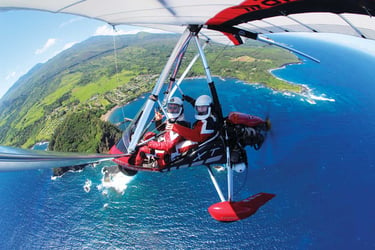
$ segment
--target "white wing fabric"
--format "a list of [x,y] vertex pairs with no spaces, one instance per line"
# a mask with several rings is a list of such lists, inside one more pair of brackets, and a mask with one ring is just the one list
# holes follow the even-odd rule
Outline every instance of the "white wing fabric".
[[48,151],[30,150],[10,147],[4,146],[0,146],[0,172],[7,171],[27,170],[34,169],[48,168],[63,167],[79,165],[92,163],[114,159],[114,158],[124,156],[122,155],[92,154],[65,153]]
[[[247,0],[243,1],[239,0],[135,0],[61,0],[57,1],[35,0],[0,0],[0,10],[30,9],[61,13],[67,13],[101,20],[112,25],[118,25],[123,24],[157,28],[179,33],[183,30],[182,26],[193,25],[204,25],[202,33],[210,37],[215,41],[221,42],[228,41],[228,39],[223,40],[223,33],[236,44],[235,39],[230,34],[242,35],[238,29],[244,30],[252,33],[255,37],[259,34],[286,32],[324,32],[345,34],[375,40],[375,19],[371,16],[375,15],[375,0]],[[206,27],[212,31],[208,33]]]

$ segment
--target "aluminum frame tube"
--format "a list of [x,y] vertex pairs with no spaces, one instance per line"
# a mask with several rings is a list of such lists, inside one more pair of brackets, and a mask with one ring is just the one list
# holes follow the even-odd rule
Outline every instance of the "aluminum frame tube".
[[209,174],[211,178],[211,180],[220,198],[220,199],[222,202],[225,201],[225,198],[215,177],[212,172],[211,168],[209,167],[207,167]]
[[144,111],[141,116],[139,120],[135,130],[132,136],[132,138],[128,148],[128,153],[132,153],[135,149],[138,142],[143,133],[148,118],[151,112],[154,105],[155,100],[152,99],[151,96],[158,96],[162,88],[163,84],[167,78],[174,63],[176,58],[186,42],[190,40],[192,35],[189,29],[187,28],[180,38],[170,56],[155,86],[152,91],[151,95],[147,100],[144,106]]
[[208,83],[212,82],[212,79],[208,64],[205,56],[201,44],[200,46],[199,40],[197,36],[194,36],[194,39],[200,55],[204,68],[206,74],[207,80]]

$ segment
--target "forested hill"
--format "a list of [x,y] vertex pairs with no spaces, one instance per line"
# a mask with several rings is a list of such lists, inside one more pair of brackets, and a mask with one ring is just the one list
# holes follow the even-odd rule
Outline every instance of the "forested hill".
[[[150,91],[175,44],[179,36],[171,34],[156,34],[140,33],[136,35],[117,36],[113,43],[113,37],[93,37],[64,51],[43,64],[38,64],[25,75],[19,79],[0,101],[0,144],[7,145],[29,147],[38,141],[50,140],[55,130],[69,113],[81,111],[89,111],[98,117],[117,104],[124,104],[142,93]],[[253,43],[247,46],[233,47],[225,47],[221,45],[211,45],[206,49],[211,71],[215,75],[236,77],[249,82],[261,82],[275,88],[281,88],[285,90],[290,86],[274,78],[268,73],[268,69],[279,67],[286,63],[297,62],[296,57],[288,52],[272,47],[261,48],[261,44]],[[203,70],[198,66],[193,71],[192,75],[204,75]],[[114,43],[116,47],[117,61],[114,55]],[[291,91],[300,91],[294,85]],[[194,52],[187,51],[187,57]]]

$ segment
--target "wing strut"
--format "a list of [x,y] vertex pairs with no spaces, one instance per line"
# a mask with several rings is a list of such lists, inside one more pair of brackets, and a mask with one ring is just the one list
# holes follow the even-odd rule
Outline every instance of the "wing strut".
[[[200,44],[197,36],[194,36],[195,41],[205,70],[207,79],[213,99],[215,111],[219,124],[223,124],[224,119],[223,117],[222,110],[217,93],[216,88],[212,79],[210,70],[203,50]],[[227,143],[229,139],[227,133],[225,133],[226,147],[226,153],[227,161],[226,165],[227,171],[228,196],[228,201],[231,201],[233,196],[233,170],[232,165],[230,159],[230,151],[228,143]],[[224,197],[216,181],[213,177],[212,171],[209,171],[212,181],[216,189],[221,200],[223,201]]]
[[[198,52],[191,61],[183,73],[180,77],[175,85],[172,89],[168,96],[168,98],[169,98],[174,95],[175,92],[178,88],[180,92],[182,95],[183,93],[183,92],[181,88],[180,89],[180,85],[197,60],[199,58],[200,54]],[[202,50],[204,50],[207,45],[209,41],[206,41],[202,47]]]
[[226,33],[230,33],[237,36],[237,37],[241,36],[255,40],[256,40],[277,46],[290,51],[307,58],[318,63],[320,63],[321,62],[317,59],[305,53],[295,49],[274,41],[268,38],[262,36],[256,33],[251,32],[246,30],[235,27],[227,26],[211,25],[209,25],[205,28],[220,31]]
[[224,202],[225,200],[225,198],[215,177],[212,172],[212,170],[208,165],[208,171],[212,182],[219,196],[221,201]]
[[273,41],[273,40],[266,37],[260,36],[258,36],[257,39],[259,41],[273,45],[290,51],[307,58],[317,63],[320,63],[320,60],[315,58],[314,57],[309,55],[305,53],[295,49],[287,46],[283,44]]
[[191,38],[192,34],[188,28],[187,28],[180,38],[175,47],[164,68],[149,98],[144,106],[143,112],[139,120],[129,145],[128,150],[128,154],[134,151],[137,145],[137,144],[141,137],[149,116],[161,90],[164,83],[165,82],[172,67],[181,50],[185,45]]

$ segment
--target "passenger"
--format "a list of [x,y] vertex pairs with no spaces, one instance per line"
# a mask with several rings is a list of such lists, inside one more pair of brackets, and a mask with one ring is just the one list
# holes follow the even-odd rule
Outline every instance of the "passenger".
[[[172,97],[167,104],[167,119],[166,123],[162,124],[161,121],[162,115],[158,111],[155,115],[155,121],[157,129],[161,131],[165,131],[163,135],[158,137],[157,140],[153,140],[149,141],[146,145],[140,148],[137,154],[135,161],[135,165],[142,166],[143,162],[146,157],[146,154],[151,154],[157,156],[157,161],[159,168],[163,168],[167,164],[172,153],[174,153],[176,144],[184,139],[177,133],[171,130],[173,124],[178,124],[179,126],[189,128],[190,124],[184,120],[184,116],[183,101],[178,97]],[[150,138],[156,133],[150,134],[150,133],[146,136]]]
[[[193,124],[193,128],[189,128],[178,124],[173,124],[172,131],[176,132],[186,140],[185,144],[183,149],[180,149],[180,153],[184,152],[191,148],[196,146],[197,144],[205,141],[214,135],[217,130],[217,126],[216,119],[212,114],[212,99],[207,95],[200,95],[195,102],[195,113],[196,111],[195,118],[198,120]],[[190,146],[186,145],[190,142]]]

